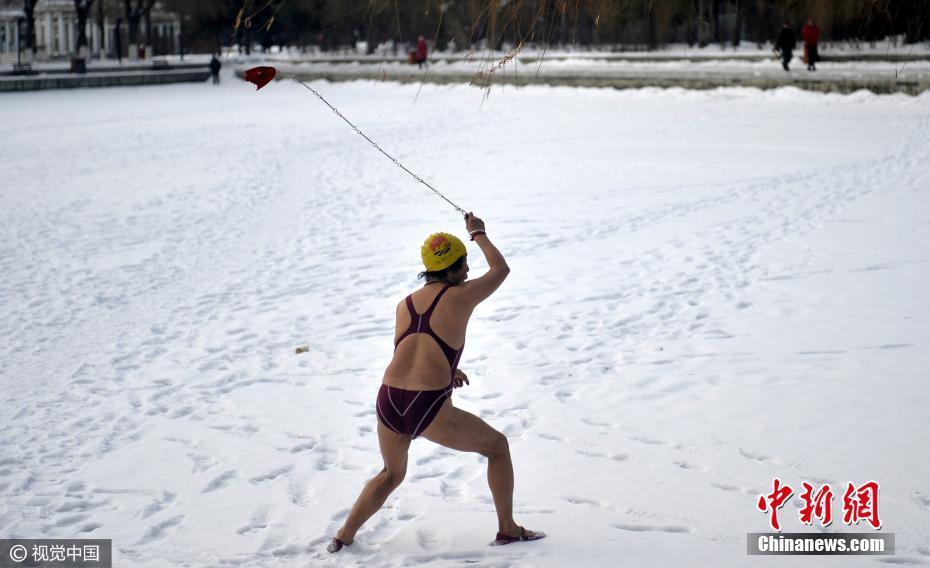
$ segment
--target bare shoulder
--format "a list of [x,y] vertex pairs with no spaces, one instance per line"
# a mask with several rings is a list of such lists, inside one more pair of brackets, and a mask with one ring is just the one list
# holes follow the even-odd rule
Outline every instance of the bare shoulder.
[[463,304],[470,305],[472,308],[487,298],[497,290],[506,278],[509,273],[509,268],[505,267],[491,268],[487,273],[477,278],[468,280],[459,286],[459,295]]
[[449,286],[445,293],[443,303],[454,307],[458,309],[462,308],[466,303],[466,293],[464,290],[465,282],[457,285]]

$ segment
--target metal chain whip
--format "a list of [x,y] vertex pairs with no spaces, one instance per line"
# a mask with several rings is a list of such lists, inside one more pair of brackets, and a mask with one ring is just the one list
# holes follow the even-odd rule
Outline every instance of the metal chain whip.
[[428,183],[403,165],[395,158],[386,152],[375,142],[350,121],[331,104],[317,91],[302,81],[296,80],[303,86],[310,91],[332,110],[335,114],[345,122],[358,134],[368,141],[371,145],[417,181],[424,185],[455,208],[459,212],[465,215],[466,211],[457,205]]

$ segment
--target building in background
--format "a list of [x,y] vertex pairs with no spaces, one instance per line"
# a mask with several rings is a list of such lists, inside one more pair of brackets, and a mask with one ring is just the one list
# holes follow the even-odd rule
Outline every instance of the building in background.
[[0,3],[0,63],[15,62],[17,57],[18,31],[18,21],[25,16],[22,10],[13,8],[7,4]]
[[[76,53],[77,34],[77,18],[73,0],[39,0],[35,9],[36,61],[47,61],[68,58]],[[103,33],[97,22],[98,11],[95,6],[87,18],[88,54],[94,58],[108,57],[116,58],[119,45],[122,57],[132,57],[128,52],[128,25],[123,17],[120,28],[120,42],[116,38],[117,30],[116,21],[119,16],[105,15],[103,19]],[[149,46],[147,56],[178,53],[180,45],[181,17],[178,13],[166,11],[158,1],[150,13],[151,37],[146,39]],[[0,63],[14,63],[17,58],[18,20],[25,17],[21,1],[0,0]],[[147,26],[144,19],[140,24],[140,38],[147,38]],[[21,43],[25,51],[26,40],[24,36]]]

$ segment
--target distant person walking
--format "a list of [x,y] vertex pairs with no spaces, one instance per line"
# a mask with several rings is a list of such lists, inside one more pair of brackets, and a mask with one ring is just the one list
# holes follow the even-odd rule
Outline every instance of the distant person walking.
[[819,60],[818,48],[818,44],[820,37],[821,30],[814,22],[811,16],[803,27],[801,33],[804,44],[804,57],[809,71],[816,71],[815,63]]
[[427,60],[428,52],[428,46],[425,37],[421,35],[418,38],[416,50],[415,54],[415,58],[416,62],[421,69],[423,65]]
[[796,35],[789,22],[785,21],[781,30],[776,40],[775,49],[776,53],[780,53],[782,61],[782,65],[785,71],[789,71],[789,63],[793,57],[792,53],[796,46]]
[[213,85],[219,85],[220,81],[219,73],[222,65],[214,53],[211,57],[209,65],[210,70],[212,78]]

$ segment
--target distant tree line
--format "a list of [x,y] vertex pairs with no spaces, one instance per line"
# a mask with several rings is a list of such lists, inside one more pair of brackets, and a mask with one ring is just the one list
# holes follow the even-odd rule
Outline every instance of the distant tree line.
[[443,50],[451,43],[457,48],[506,48],[521,44],[544,46],[609,44],[629,47],[656,48],[669,43],[738,45],[742,42],[762,43],[775,37],[785,19],[798,28],[811,16],[822,29],[824,41],[875,41],[883,38],[903,36],[906,44],[930,39],[929,0],[203,0],[163,0],[167,8],[186,14],[191,22],[187,30],[190,42],[201,48],[235,44],[247,49],[252,45],[318,45],[327,50],[366,41],[370,51],[387,42],[411,43],[422,34]]
[[[411,45],[420,34],[433,41],[438,49],[512,48],[518,45],[547,46],[583,46],[604,45],[638,49],[650,49],[677,42],[699,47],[711,44],[738,46],[741,42],[763,43],[774,38],[785,19],[798,29],[811,16],[821,28],[823,41],[875,41],[890,37],[903,37],[906,44],[930,39],[930,0],[194,0],[162,0],[156,4],[182,15],[182,39],[187,51],[209,52],[236,45],[246,52],[256,47],[317,45],[326,51],[365,42],[371,52],[379,45]],[[84,16],[93,7],[98,20],[105,14],[128,25],[130,44],[139,43],[155,0],[96,0],[74,0],[75,8]],[[0,4],[19,3],[30,17],[37,0],[0,0]]]

